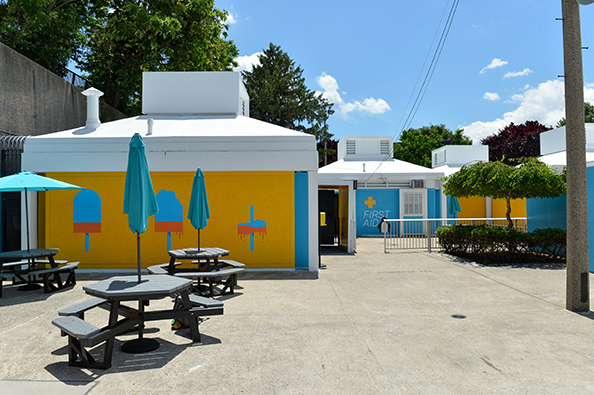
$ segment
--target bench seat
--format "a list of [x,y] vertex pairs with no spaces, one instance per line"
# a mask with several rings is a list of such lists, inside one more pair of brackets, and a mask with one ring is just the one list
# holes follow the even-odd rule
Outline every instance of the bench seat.
[[[168,269],[169,263],[165,263],[165,264],[154,265],[147,268],[148,272],[151,274],[168,274],[167,267]],[[181,265],[181,262],[175,262],[174,265],[177,266]]]
[[59,316],[76,316],[81,319],[84,319],[84,313],[87,311],[96,307],[100,307],[109,305],[109,301],[105,299],[99,298],[92,298],[79,303],[60,310],[58,312]]
[[[62,266],[32,271],[27,274],[33,276],[41,276],[44,284],[44,292],[47,293],[63,289],[70,286],[74,286],[76,283],[75,270],[78,266],[80,262],[70,262]],[[67,277],[65,281],[62,280],[60,273],[68,273]],[[53,279],[49,277],[53,277]]]
[[231,269],[222,269],[215,271],[206,272],[196,271],[175,272],[175,276],[191,279],[197,281],[199,290],[200,283],[203,279],[207,281],[209,291],[208,296],[214,296],[214,282],[223,282],[223,288],[219,292],[219,294],[234,293],[234,287],[237,283],[237,274],[243,272],[244,268],[233,268]]

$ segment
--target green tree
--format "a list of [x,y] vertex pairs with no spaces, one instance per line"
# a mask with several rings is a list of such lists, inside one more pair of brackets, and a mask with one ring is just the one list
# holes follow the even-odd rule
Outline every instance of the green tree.
[[60,75],[71,60],[79,60],[86,42],[84,33],[86,28],[94,18],[97,8],[88,0],[0,0],[0,41],[25,56],[53,72]]
[[233,59],[238,55],[238,50],[232,41],[227,41],[227,12],[214,8],[214,0],[192,0],[178,1],[156,0],[141,1],[129,0],[108,0],[106,6],[101,9],[102,14],[88,30],[88,53],[85,61],[80,62],[81,69],[89,74],[88,78],[95,87],[105,92],[106,103],[129,115],[141,114],[140,97],[143,71],[230,71],[236,64]]
[[[585,110],[585,122],[588,123],[594,123],[594,106],[588,102],[584,102]],[[557,123],[556,127],[558,128],[566,125],[566,120],[564,117]]]
[[464,166],[457,172],[443,179],[444,183],[444,193],[449,196],[456,197],[489,197],[506,200],[507,206],[506,216],[509,228],[514,227],[511,218],[511,199],[530,198],[553,198],[566,193],[566,177],[565,172],[560,174],[536,158],[519,158],[520,166],[509,166],[502,160],[491,162],[477,162],[468,166]]
[[250,98],[250,117],[294,130],[314,135],[318,141],[328,141],[332,136],[328,131],[327,121],[332,104],[318,94],[308,89],[305,84],[305,79],[302,75],[303,71],[300,66],[296,66],[293,60],[280,47],[270,43],[269,47],[259,58],[259,65],[255,65],[252,70],[242,72],[243,79]]
[[463,134],[463,130],[460,129],[453,132],[446,128],[444,124],[438,125],[425,126],[419,129],[410,129],[403,131],[398,142],[394,143],[394,158],[416,164],[426,167],[431,168],[432,164],[431,155],[431,151],[440,147],[446,144],[459,145],[472,145],[472,140]]

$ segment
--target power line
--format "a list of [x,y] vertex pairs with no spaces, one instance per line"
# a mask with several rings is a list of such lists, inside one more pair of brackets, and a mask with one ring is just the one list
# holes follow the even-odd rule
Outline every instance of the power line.
[[402,128],[397,128],[395,134],[409,128],[415,116],[427,90],[430,81],[435,70],[450,30],[459,2],[459,0],[454,0],[450,9],[450,11],[442,32],[440,39],[434,53],[429,67],[426,73],[422,84],[416,96],[414,103],[410,110]]
[[[441,34],[441,36],[422,84],[418,92],[413,105],[402,128],[398,127],[392,136],[394,141],[397,133],[402,130],[406,130],[410,125],[423,99],[430,81],[435,70],[449,32],[458,6],[459,0],[454,0],[450,9],[449,14]],[[414,90],[417,86],[430,53],[429,51],[426,58],[412,93],[399,124],[399,125],[414,94]],[[385,157],[368,178],[368,182],[378,170],[383,162],[391,158],[387,154]],[[438,26],[440,26],[447,9],[446,7],[443,13]],[[432,48],[439,29],[438,29],[431,44],[430,49]]]

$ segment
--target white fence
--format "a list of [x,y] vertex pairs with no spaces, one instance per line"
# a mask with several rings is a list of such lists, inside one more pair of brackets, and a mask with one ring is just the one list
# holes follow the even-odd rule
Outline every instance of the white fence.
[[[388,227],[384,226],[384,252],[386,253],[390,250],[425,250],[439,249],[438,239],[436,235],[436,229],[442,226],[461,225],[482,225],[498,227],[508,227],[508,222],[506,218],[442,218],[438,219],[389,219],[385,220],[389,225]],[[515,229],[525,232],[527,229],[527,218],[512,218]]]

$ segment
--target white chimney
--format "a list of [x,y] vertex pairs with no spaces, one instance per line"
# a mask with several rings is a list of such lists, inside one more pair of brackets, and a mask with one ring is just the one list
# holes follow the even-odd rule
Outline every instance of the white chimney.
[[100,126],[99,112],[100,114],[99,103],[99,97],[103,95],[104,93],[94,88],[90,88],[82,92],[83,95],[87,96],[87,118],[86,122],[85,127],[91,129],[95,129]]

